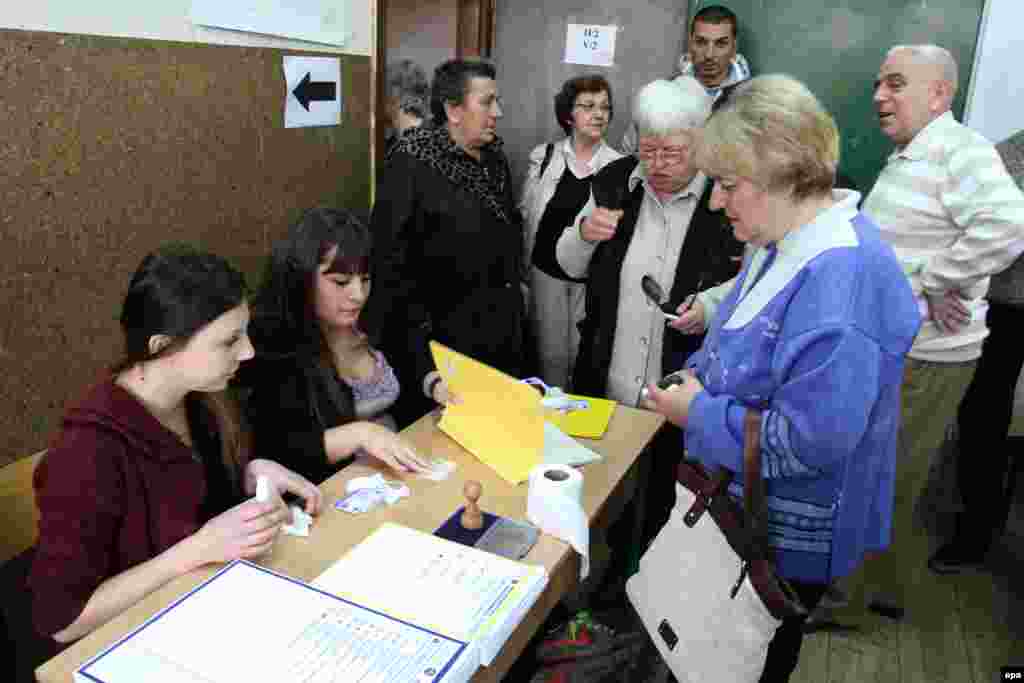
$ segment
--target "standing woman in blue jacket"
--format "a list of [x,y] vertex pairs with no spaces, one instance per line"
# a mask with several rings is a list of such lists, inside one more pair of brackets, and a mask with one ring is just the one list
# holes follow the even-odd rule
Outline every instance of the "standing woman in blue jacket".
[[[684,429],[687,454],[707,466],[732,470],[742,482],[744,416],[749,409],[761,411],[761,447],[770,544],[779,574],[788,580],[808,609],[813,609],[832,580],[853,573],[868,552],[883,550],[889,545],[903,359],[921,323],[915,300],[891,249],[879,239],[879,227],[857,209],[858,193],[834,189],[840,137],[833,120],[804,85],[785,75],[761,76],[737,87],[727,104],[706,124],[697,162],[716,181],[711,207],[724,209],[738,239],[754,247],[735,279],[700,294],[694,307],[673,325],[685,332],[708,331],[702,347],[688,360],[685,382],[677,389],[664,391],[648,386],[654,407]],[[785,619],[770,644],[761,682],[787,681],[796,666],[802,640],[801,618]],[[742,501],[742,487],[734,483],[729,493]]]

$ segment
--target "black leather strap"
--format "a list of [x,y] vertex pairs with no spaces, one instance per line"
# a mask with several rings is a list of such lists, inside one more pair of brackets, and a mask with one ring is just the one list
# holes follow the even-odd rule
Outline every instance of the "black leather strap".
[[762,414],[760,410],[748,409],[744,417],[744,498],[742,510],[727,494],[727,487],[734,474],[722,467],[713,477],[698,463],[684,458],[678,469],[677,480],[694,494],[695,500],[684,516],[684,523],[691,528],[705,514],[709,513],[730,546],[743,561],[739,582],[747,575],[767,608],[775,617],[781,619],[791,616],[806,616],[806,610],[786,581],[777,575],[768,541],[764,479],[761,470],[761,452],[760,443]]
[[751,553],[750,558],[769,558],[767,515],[764,490],[764,480],[761,470],[761,452],[760,443],[762,415],[760,410],[748,409],[744,417],[744,508],[750,533]]
[[546,145],[545,155],[541,165],[539,171],[538,179],[543,177],[546,170],[550,163],[552,157],[554,146],[553,142]]

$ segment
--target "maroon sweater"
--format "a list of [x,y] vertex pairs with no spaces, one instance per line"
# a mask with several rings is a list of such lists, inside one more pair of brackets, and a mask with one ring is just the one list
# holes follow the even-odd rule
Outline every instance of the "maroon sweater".
[[97,587],[105,580],[151,558],[198,530],[204,522],[236,502],[220,459],[220,446],[214,419],[197,402],[189,400],[186,407],[196,449],[190,449],[158,421],[130,393],[108,380],[90,389],[85,398],[64,417],[61,434],[35,471],[34,484],[40,514],[37,552],[29,577],[35,626],[39,633],[50,636],[74,622]]

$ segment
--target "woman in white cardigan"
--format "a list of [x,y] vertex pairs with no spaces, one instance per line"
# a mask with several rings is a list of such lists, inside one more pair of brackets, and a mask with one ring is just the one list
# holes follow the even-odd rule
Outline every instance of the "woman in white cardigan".
[[584,314],[584,280],[570,278],[550,255],[555,249],[544,249],[544,243],[556,240],[566,225],[570,224],[589,199],[591,177],[606,165],[623,156],[605,143],[604,137],[613,114],[612,92],[607,80],[600,75],[587,75],[567,80],[555,98],[555,116],[568,137],[557,142],[538,145],[530,154],[530,165],[524,185],[520,204],[525,226],[525,261],[528,265],[530,289],[530,320],[538,346],[541,376],[550,385],[564,387],[568,384],[579,345],[578,325]]

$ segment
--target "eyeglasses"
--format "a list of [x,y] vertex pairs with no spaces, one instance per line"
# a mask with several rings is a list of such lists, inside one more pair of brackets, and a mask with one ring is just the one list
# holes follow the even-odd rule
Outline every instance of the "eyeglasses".
[[676,148],[648,148],[650,149],[639,148],[637,156],[646,164],[651,165],[660,158],[661,162],[667,165],[674,165],[680,163],[686,155],[687,149],[680,146]]
[[607,116],[611,111],[611,106],[606,104],[600,105],[593,103],[576,103],[575,108],[580,110],[589,115],[599,111]]
[[480,102],[481,106],[486,109],[490,109],[496,106],[499,108],[504,108],[504,99],[499,95],[494,95],[483,98]]

